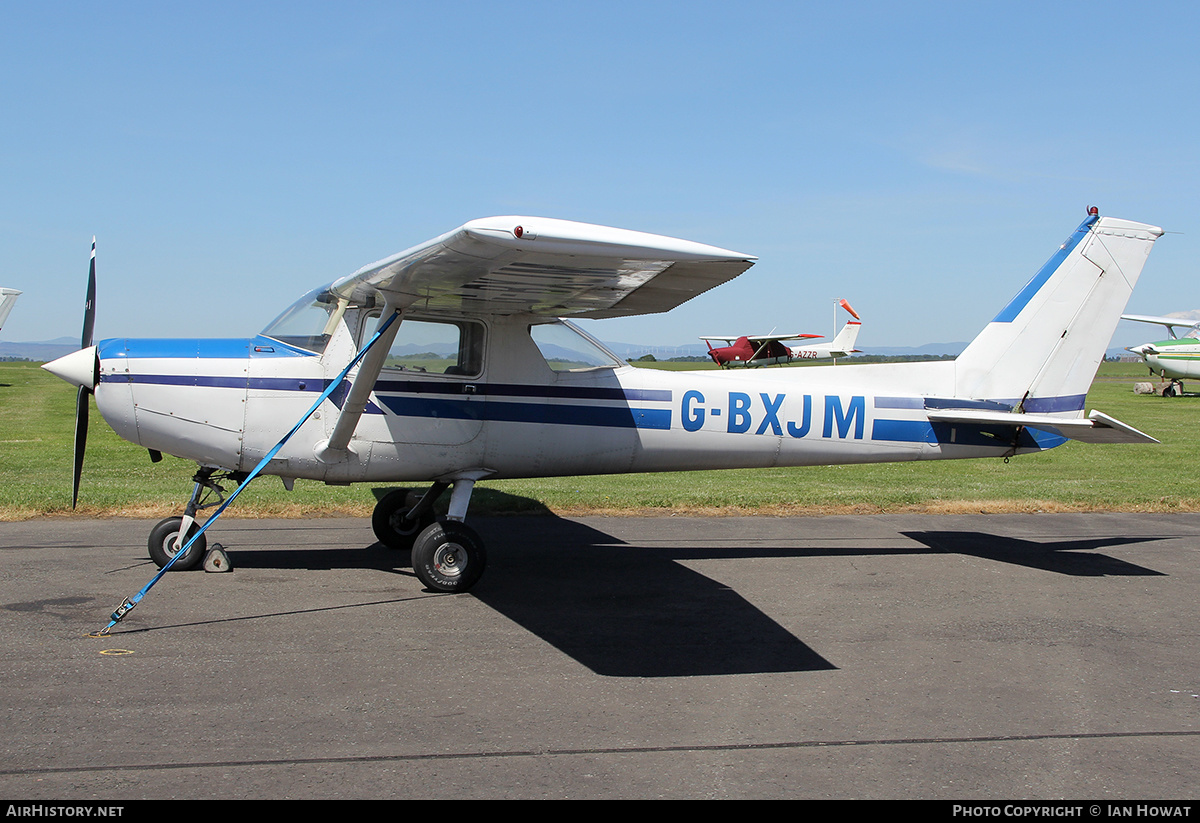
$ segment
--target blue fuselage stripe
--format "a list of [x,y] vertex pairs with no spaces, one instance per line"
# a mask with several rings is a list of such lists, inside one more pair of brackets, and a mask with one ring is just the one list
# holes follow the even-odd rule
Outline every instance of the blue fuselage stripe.
[[925,420],[910,420],[876,419],[873,424],[871,439],[898,442],[923,442],[932,443],[936,442],[931,424]]
[[958,423],[933,423],[921,420],[875,419],[872,429],[872,439],[896,442],[926,443],[934,445],[983,446],[1012,446],[1014,434],[1016,435],[1016,446],[1020,448],[1050,449],[1067,442],[1068,438],[1049,432],[1024,426],[1017,434],[1015,427]]
[[315,353],[290,346],[273,339],[259,336],[251,339],[239,338],[230,339],[216,338],[118,338],[102,340],[98,345],[99,356],[104,359],[117,357],[143,359],[231,359],[295,357],[318,357]]
[[[434,394],[460,396],[464,395],[502,397],[653,402],[670,402],[673,396],[671,390],[659,390],[583,387],[574,387],[423,381],[382,381],[377,382],[374,391],[376,396],[401,393],[415,395]],[[294,377],[263,377],[116,373],[101,374],[101,382],[230,388],[283,391],[322,392],[328,386],[324,379],[305,379]]]
[[1056,412],[1079,411],[1084,408],[1086,401],[1086,394],[1055,397],[1027,398],[1024,402],[1024,412],[1034,414],[1040,414]]
[[387,395],[377,398],[382,405],[398,416],[567,425],[669,430],[671,423],[671,411],[667,409],[644,409],[621,406],[589,406],[510,402],[493,403],[465,400],[445,400]]

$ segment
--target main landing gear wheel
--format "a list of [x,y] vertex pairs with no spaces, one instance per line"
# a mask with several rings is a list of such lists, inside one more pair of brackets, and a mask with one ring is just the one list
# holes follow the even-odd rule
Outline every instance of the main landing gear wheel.
[[435,516],[432,509],[412,520],[404,517],[422,498],[422,492],[406,489],[396,489],[381,498],[373,510],[372,527],[376,537],[386,547],[400,550],[411,549],[419,534],[435,522]]
[[439,592],[452,593],[465,592],[479,580],[486,565],[486,554],[482,541],[472,529],[457,521],[444,521],[435,523],[423,530],[417,538],[412,550],[412,566],[417,576],[428,589]]
[[[162,520],[153,528],[148,541],[149,556],[160,569],[166,566],[176,554],[176,539],[180,531],[183,519],[177,516]],[[201,534],[188,549],[185,555],[179,558],[171,567],[170,571],[185,571],[199,567],[203,561],[207,547],[206,535]],[[188,531],[189,537],[199,530],[200,525],[193,522]],[[188,538],[184,538],[181,544],[186,544]]]

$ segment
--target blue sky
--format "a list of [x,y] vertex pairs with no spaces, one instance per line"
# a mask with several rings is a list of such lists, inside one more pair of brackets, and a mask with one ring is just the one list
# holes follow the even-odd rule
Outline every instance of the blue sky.
[[[0,338],[22,342],[78,335],[91,236],[98,237],[98,336],[249,336],[306,290],[476,218],[498,214],[546,215],[673,235],[756,254],[760,262],[743,276],[665,315],[588,324],[602,339],[677,346],[704,334],[782,330],[830,333],[835,299],[847,298],[865,319],[859,348],[970,340],[1079,223],[1087,208],[1165,227],[1128,310],[1152,315],[1200,308],[1196,277],[1200,235],[1200,60],[1195,56],[1200,6],[1188,3],[726,3],[364,3],[31,3],[3,0],[0,57],[0,283],[24,291]],[[1127,345],[1157,336],[1159,330],[1123,322],[1113,343]]]

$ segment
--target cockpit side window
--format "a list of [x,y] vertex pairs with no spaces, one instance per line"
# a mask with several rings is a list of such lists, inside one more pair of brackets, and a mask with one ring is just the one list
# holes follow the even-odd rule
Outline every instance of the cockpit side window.
[[262,335],[296,347],[321,354],[324,350],[332,334],[331,321],[338,319],[336,314],[338,302],[325,287],[307,293],[281,314],[262,331]]
[[530,326],[530,334],[550,368],[557,372],[573,372],[604,368],[614,368],[625,365],[619,358],[573,324],[567,321],[556,321]]
[[402,318],[395,339],[390,348],[384,365],[384,369],[472,377],[482,374],[485,329],[482,323],[464,320],[450,321]]

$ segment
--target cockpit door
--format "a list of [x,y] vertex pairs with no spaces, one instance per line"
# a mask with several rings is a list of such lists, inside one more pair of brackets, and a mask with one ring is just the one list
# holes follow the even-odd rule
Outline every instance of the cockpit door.
[[405,316],[390,350],[364,418],[371,416],[370,426],[360,426],[360,435],[379,442],[444,445],[461,445],[474,440],[482,431],[485,418],[486,394],[483,381],[486,326],[481,321],[459,319],[449,320]]

